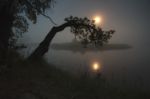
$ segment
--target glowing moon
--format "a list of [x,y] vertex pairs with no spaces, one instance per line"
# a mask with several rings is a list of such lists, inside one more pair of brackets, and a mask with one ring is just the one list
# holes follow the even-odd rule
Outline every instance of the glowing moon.
[[102,20],[103,19],[99,16],[95,16],[93,20],[94,20],[95,24],[100,24]]
[[99,63],[95,62],[96,63],[93,63],[92,67],[94,71],[96,71],[100,69],[100,67]]

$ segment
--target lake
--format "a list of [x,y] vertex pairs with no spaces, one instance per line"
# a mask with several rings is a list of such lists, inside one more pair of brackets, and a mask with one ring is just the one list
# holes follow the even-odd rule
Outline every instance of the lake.
[[[124,84],[129,85],[134,88],[134,87],[138,87],[143,89],[145,90],[150,88],[150,80],[149,78],[150,72],[149,73],[150,68],[150,64],[149,60],[150,58],[150,54],[148,53],[150,48],[149,46],[134,46],[126,44],[112,43],[107,44],[102,47],[94,48],[96,47],[89,46],[85,49],[80,43],[76,42],[64,42],[62,43],[53,43],[50,48],[49,52],[45,55],[45,59],[51,64],[52,64],[58,68],[59,68],[66,71],[78,76],[83,76],[81,75],[87,74],[90,76],[96,75],[94,74],[97,72],[93,72],[93,69],[91,68],[93,63],[96,62],[101,66],[99,70],[102,76],[103,77],[112,83],[117,85],[124,86]],[[29,51],[33,50],[33,46],[30,48],[28,48],[28,51]],[[26,49],[26,54],[27,52],[27,50]],[[30,52],[28,52],[28,53],[32,53]]]
[[94,62],[98,62],[101,66],[101,73],[105,78],[114,82],[115,83],[116,82],[122,84],[126,83],[132,85],[137,85],[145,88],[150,87],[149,82],[150,84],[150,78],[149,80],[150,71],[149,73],[150,68],[150,64],[149,60],[150,58],[150,54],[148,54],[149,50],[148,51],[149,47],[145,47],[131,46],[124,44],[108,44],[101,48],[84,48],[80,45],[71,43],[62,43],[64,44],[59,43],[61,44],[53,44],[50,49],[49,53],[45,56],[48,61],[49,62],[53,64],[57,67],[75,74],[81,74],[81,75],[88,72],[90,74],[92,70],[91,66]]

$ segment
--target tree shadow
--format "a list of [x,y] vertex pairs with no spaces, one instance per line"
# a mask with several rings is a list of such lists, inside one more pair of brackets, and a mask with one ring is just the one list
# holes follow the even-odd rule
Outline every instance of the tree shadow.
[[106,44],[103,46],[96,47],[91,45],[89,45],[89,46],[85,48],[81,43],[77,42],[68,42],[64,43],[53,43],[50,47],[51,49],[56,50],[60,50],[69,51],[82,53],[91,52],[107,51],[116,50],[127,50],[133,48],[129,45],[127,44]]

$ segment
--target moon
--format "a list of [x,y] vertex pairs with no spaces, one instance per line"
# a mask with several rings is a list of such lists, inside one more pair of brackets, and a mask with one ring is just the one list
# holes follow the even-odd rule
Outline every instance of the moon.
[[93,19],[95,24],[100,24],[102,22],[102,18],[99,16],[95,16]]
[[94,62],[92,66],[94,71],[96,71],[100,69],[100,64],[96,62]]

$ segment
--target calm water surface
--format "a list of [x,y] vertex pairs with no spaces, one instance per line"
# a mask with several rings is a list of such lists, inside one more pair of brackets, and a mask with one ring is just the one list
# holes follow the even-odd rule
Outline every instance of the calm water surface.
[[85,73],[93,74],[93,71],[91,67],[94,62],[95,62],[99,63],[101,67],[100,70],[102,76],[109,80],[114,82],[115,84],[117,81],[117,85],[119,82],[120,84],[125,83],[132,85],[137,85],[141,87],[147,88],[149,87],[150,89],[150,81],[149,77],[150,73],[150,56],[149,51],[150,47],[135,46],[133,47],[123,44],[110,44],[103,47],[105,48],[97,48],[99,49],[93,48],[83,48],[81,45],[68,43],[62,43],[57,44],[52,44],[52,45],[49,52],[47,53],[45,57],[49,63],[53,64],[57,67],[59,68],[78,75],[82,75]]

